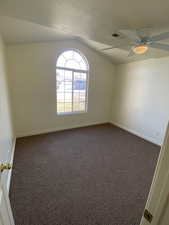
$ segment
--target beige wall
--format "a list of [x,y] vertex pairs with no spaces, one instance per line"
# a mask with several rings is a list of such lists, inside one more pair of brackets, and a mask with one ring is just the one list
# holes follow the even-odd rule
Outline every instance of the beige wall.
[[[13,137],[12,124],[10,108],[9,99],[8,81],[7,77],[5,61],[5,47],[2,39],[0,35],[0,164],[10,162],[11,158],[11,154],[13,142]],[[7,177],[7,172],[2,173],[5,175],[5,180]]]
[[[167,122],[169,118],[169,106],[168,102],[169,96],[169,57],[157,59],[151,59],[143,61],[120,65],[115,67],[105,58],[80,43],[76,41],[59,41],[55,42],[39,43],[28,44],[12,45],[7,47],[7,54],[10,83],[10,87],[12,95],[12,107],[14,114],[15,129],[17,137],[63,129],[72,128],[74,127],[106,122],[110,121],[132,132],[157,144],[161,144],[163,139]],[[55,69],[56,59],[59,53],[68,48],[73,48],[78,49],[87,57],[90,66],[89,89],[89,99],[88,112],[83,114],[56,116],[55,81]],[[111,115],[111,107],[112,109],[112,118]]]
[[[113,77],[113,72],[114,66],[105,58],[99,55],[95,52],[76,41],[57,41],[59,42],[38,43],[7,46],[8,65],[12,95],[12,106],[14,113],[15,129],[17,136],[22,136],[62,129],[99,123],[109,122],[111,118],[111,105]],[[90,68],[89,81],[88,112],[82,114],[59,116],[56,115],[56,101],[55,94],[56,86],[55,75],[55,68],[57,55],[68,48],[73,48],[78,49],[85,55],[88,60]]]
[[123,64],[116,67],[115,83],[112,113],[112,122],[121,126],[122,127],[147,139],[158,144],[161,144],[163,139],[167,123],[169,119],[169,57],[164,57],[166,58],[153,59],[137,62],[127,64]]

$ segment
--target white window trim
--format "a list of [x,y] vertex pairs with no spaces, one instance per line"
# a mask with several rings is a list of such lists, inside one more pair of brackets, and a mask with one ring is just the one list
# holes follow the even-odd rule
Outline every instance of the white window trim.
[[56,69],[66,70],[75,72],[84,73],[88,73],[88,70],[81,70],[70,68],[64,67],[56,66]]

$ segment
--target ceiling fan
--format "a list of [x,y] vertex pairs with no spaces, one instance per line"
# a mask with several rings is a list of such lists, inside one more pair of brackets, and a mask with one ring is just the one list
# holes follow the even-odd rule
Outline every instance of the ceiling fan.
[[151,48],[160,49],[165,51],[169,51],[169,45],[157,42],[159,41],[167,39],[169,39],[169,32],[166,32],[158,35],[152,36],[146,34],[140,30],[118,30],[120,31],[111,35],[116,38],[123,36],[129,40],[131,42],[129,43],[116,46],[112,46],[107,48],[101,49],[104,51],[125,46],[130,46],[131,48],[131,49],[128,56],[132,56],[136,54],[143,54],[147,52],[149,48]]

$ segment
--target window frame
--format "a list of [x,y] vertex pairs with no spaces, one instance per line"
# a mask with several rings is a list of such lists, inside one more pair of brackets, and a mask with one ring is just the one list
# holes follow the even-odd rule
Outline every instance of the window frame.
[[[74,74],[75,72],[80,73],[85,73],[86,75],[86,86],[85,93],[86,91],[85,98],[85,110],[81,111],[62,112],[58,112],[57,109],[57,85],[56,88],[56,112],[57,116],[71,115],[76,114],[80,114],[87,113],[88,109],[88,97],[89,81],[89,64],[87,59],[86,58],[79,50],[75,49],[65,49],[65,50],[61,52],[58,56],[56,60],[56,86],[57,84],[57,68],[58,70],[71,71],[72,73],[72,86],[73,84],[74,78]],[[70,68],[66,67],[57,66],[57,64],[59,57],[67,51],[73,51],[78,53],[83,59],[86,64],[87,70],[77,69]],[[72,96],[73,94],[73,85],[72,87]],[[73,97],[72,99],[72,105],[73,103]]]

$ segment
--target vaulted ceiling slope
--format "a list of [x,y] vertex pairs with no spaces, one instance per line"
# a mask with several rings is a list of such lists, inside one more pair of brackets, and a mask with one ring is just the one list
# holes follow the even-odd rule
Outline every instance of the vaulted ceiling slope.
[[2,0],[0,3],[0,32],[2,32],[7,43],[30,42],[39,41],[60,40],[70,38],[79,39],[89,46],[110,57],[114,63],[122,63],[156,57],[160,57],[169,55],[169,53],[159,50],[152,50],[141,56],[127,57],[128,53],[128,47],[120,47],[116,49],[104,52],[99,50],[106,46],[120,44],[127,40],[113,38],[112,33],[120,29],[135,29],[148,28],[152,35],[165,31],[169,31],[169,1],[149,0],[135,1],[137,0],[107,0],[103,1],[93,0],[31,0]]

